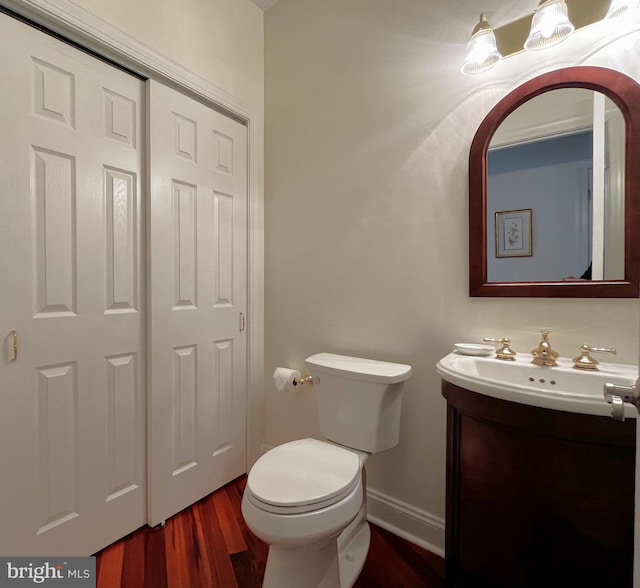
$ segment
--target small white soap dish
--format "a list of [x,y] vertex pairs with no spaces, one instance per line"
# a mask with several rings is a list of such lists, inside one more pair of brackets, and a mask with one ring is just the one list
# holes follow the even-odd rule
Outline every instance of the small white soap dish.
[[455,349],[460,353],[466,355],[487,356],[495,353],[495,347],[491,345],[470,343],[455,343]]

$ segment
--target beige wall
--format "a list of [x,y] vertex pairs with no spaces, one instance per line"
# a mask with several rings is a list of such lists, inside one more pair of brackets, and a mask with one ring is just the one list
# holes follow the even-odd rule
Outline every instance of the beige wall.
[[[237,98],[259,110],[263,110],[264,69],[263,54],[263,12],[249,0],[75,0],[74,3],[159,53],[202,77]],[[62,5],[61,0],[53,0]]]
[[[417,0],[282,0],[265,14],[266,218],[266,444],[272,446],[297,437],[318,435],[313,393],[306,389],[293,396],[275,391],[270,378],[275,366],[302,368],[306,355],[328,351],[412,364],[414,372],[406,387],[400,446],[369,459],[369,486],[437,522],[444,517],[446,408],[434,364],[452,349],[453,342],[481,340],[485,336],[509,336],[516,350],[525,354],[538,343],[540,329],[550,329],[553,346],[565,357],[573,357],[582,343],[617,347],[619,361],[635,363],[638,357],[638,302],[634,300],[477,299],[468,298],[467,153],[477,126],[495,102],[516,85],[546,70],[582,63],[614,67],[640,80],[640,36],[637,32],[613,42],[613,34],[598,26],[584,29],[546,54],[517,54],[483,77],[467,78],[459,73],[467,38],[483,6],[455,2],[451,10],[470,5],[466,21],[447,13],[448,4]],[[486,1],[503,18],[523,16],[531,2]]]

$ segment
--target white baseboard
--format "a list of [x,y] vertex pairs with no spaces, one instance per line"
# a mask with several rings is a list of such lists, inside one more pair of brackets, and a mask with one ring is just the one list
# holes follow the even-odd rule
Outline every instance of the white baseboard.
[[392,533],[444,558],[444,534],[445,520],[428,513],[373,489],[368,489],[368,520]]

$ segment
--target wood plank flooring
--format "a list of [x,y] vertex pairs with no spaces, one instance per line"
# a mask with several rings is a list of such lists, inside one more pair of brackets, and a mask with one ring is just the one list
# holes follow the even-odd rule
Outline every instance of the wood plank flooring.
[[[268,547],[253,535],[245,525],[241,512],[241,500],[247,477],[242,476],[171,518],[164,527],[142,528],[96,554],[97,576],[97,588],[259,588],[263,577]],[[372,536],[370,550],[363,570],[354,588],[444,588],[444,563],[443,559],[388,532],[371,524]]]

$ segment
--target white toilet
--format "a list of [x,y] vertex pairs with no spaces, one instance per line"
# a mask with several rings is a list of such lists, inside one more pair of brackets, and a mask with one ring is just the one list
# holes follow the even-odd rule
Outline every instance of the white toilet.
[[319,414],[320,432],[327,440],[304,439],[286,443],[271,450],[259,458],[249,473],[242,504],[243,517],[251,531],[270,546],[263,584],[263,588],[344,588],[352,586],[364,565],[370,542],[370,533],[366,518],[366,489],[364,463],[368,455],[389,449],[398,444],[403,382],[411,375],[411,366],[325,353],[320,353],[305,359],[313,379]]

